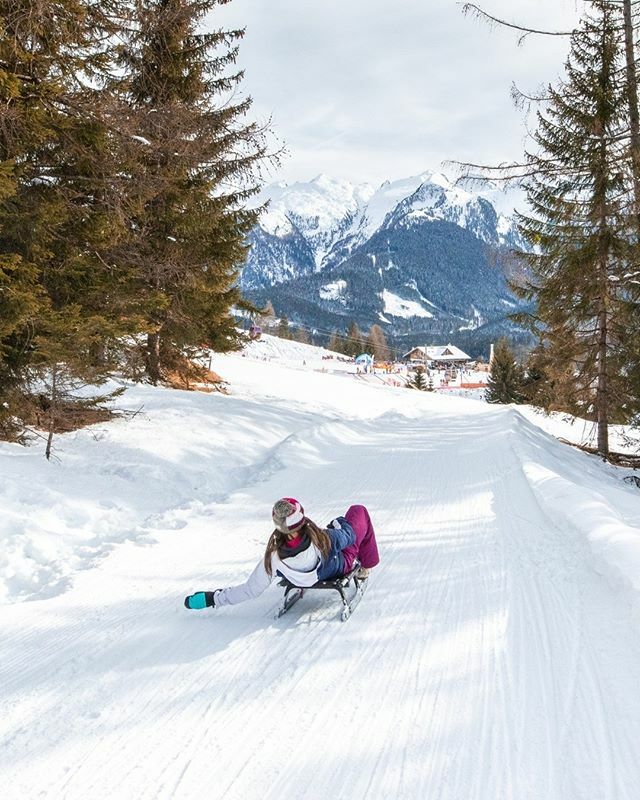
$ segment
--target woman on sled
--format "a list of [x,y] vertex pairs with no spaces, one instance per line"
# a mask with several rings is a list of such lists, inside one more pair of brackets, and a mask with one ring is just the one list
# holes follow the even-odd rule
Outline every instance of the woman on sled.
[[318,582],[344,576],[352,571],[357,560],[361,566],[355,576],[362,581],[368,577],[371,568],[380,563],[375,534],[367,509],[361,505],[352,505],[345,514],[332,520],[324,530],[306,516],[300,503],[295,498],[283,498],[275,503],[271,514],[275,528],[267,544],[265,554],[246,581],[235,586],[207,591],[199,591],[185,598],[185,606],[191,610],[237,604],[260,596],[275,577],[284,578],[296,586],[307,588]]

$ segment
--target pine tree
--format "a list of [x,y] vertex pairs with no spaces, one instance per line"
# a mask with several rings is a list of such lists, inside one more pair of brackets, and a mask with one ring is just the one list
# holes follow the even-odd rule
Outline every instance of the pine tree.
[[310,343],[309,335],[305,329],[301,327],[297,327],[293,335],[293,339],[299,343],[308,344]]
[[[601,291],[600,305],[611,313],[593,313],[600,335],[598,352],[586,368],[585,337],[578,321],[577,347],[582,350],[574,361],[560,333],[554,347],[549,347],[552,335],[544,341],[548,352],[539,354],[545,385],[538,381],[535,395],[548,406],[585,415],[598,421],[599,451],[605,456],[608,451],[607,423],[635,421],[640,402],[640,285],[637,280],[640,244],[640,115],[638,109],[638,61],[636,57],[638,33],[638,0],[587,0],[591,10],[578,31],[568,32],[536,30],[496,18],[472,3],[464,3],[463,10],[488,20],[520,31],[524,38],[533,34],[571,36],[572,53],[568,78],[557,90],[575,111],[574,127],[582,128],[573,144],[574,151],[590,138],[589,124],[593,124],[591,148],[586,150],[581,162],[557,161],[548,157],[535,164],[530,158],[527,163],[480,169],[493,176],[514,180],[537,173],[540,167],[547,178],[553,174],[560,180],[562,175],[576,188],[591,167],[594,189],[596,182],[595,140],[600,141],[599,162],[608,162],[610,181],[608,203],[601,202],[605,194],[600,180],[600,229],[603,234],[607,227],[614,233],[610,247],[601,247],[601,278],[593,284],[604,287],[605,251],[610,255],[608,269],[613,292]],[[609,104],[616,107],[616,114],[606,112],[606,101],[595,111],[597,94],[602,98],[608,93],[616,98]],[[573,198],[586,202],[584,184],[581,195],[577,187]],[[567,242],[571,235],[560,220],[558,226]],[[592,230],[599,226],[594,212],[588,222]],[[563,364],[558,355],[562,348],[570,360]],[[617,176],[619,183],[619,195],[612,182]],[[598,204],[595,191],[592,196],[594,210]],[[567,140],[573,139],[573,130],[567,130]],[[588,112],[579,120],[582,105]],[[589,385],[589,373],[598,372]],[[562,125],[562,116],[558,115],[556,122]],[[607,224],[601,222],[608,216]]]
[[37,273],[33,265],[25,265],[18,256],[0,255],[0,439],[11,439],[20,434],[19,419],[21,415],[22,406],[20,389],[24,388],[24,370],[31,344],[30,339],[32,321],[38,317],[42,298],[37,282]]
[[[23,372],[33,328],[33,321],[37,318],[43,299],[38,283],[38,273],[34,265],[23,262],[19,254],[10,252],[0,252],[0,439],[12,438],[19,433],[18,416],[20,412],[18,390],[24,379]],[[0,208],[13,197],[16,191],[13,163],[5,160],[0,166]],[[0,68],[0,85],[6,81],[7,73]],[[6,155],[7,147],[3,141],[3,149]],[[4,103],[9,99],[4,95]]]
[[622,0],[623,34],[625,57],[625,71],[624,92],[628,110],[630,143],[629,150],[633,190],[636,236],[640,239],[640,116],[638,96],[638,71],[636,54],[637,24],[637,17],[634,11],[633,6],[638,4],[633,0]]
[[245,209],[246,200],[258,191],[253,170],[266,151],[259,126],[243,121],[251,105],[251,99],[234,100],[243,72],[232,72],[244,30],[199,31],[206,16],[229,0],[137,0],[136,24],[120,54],[125,74],[115,89],[129,101],[132,132],[127,193],[132,213],[132,236],[119,255],[138,269],[139,291],[148,308],[146,362],[149,381],[158,382],[173,365],[202,344],[221,351],[236,347],[237,338],[230,310],[240,297],[237,285],[238,270],[246,256],[246,236],[256,223],[259,211]]
[[496,343],[493,359],[491,363],[491,370],[485,395],[487,402],[504,404],[521,402],[522,372],[515,360],[513,352],[507,340],[503,338]]
[[543,354],[541,350],[535,349],[529,353],[525,366],[523,369],[521,391],[523,402],[541,407],[548,411],[552,409],[553,397],[555,393],[550,377],[545,370]]
[[[83,3],[76,0],[54,3],[0,0],[0,235],[0,281],[3,293],[0,332],[0,395],[9,390],[17,403],[33,369],[46,370],[52,367],[45,354],[54,351],[84,372],[84,360],[93,356],[84,350],[89,338],[95,350],[96,332],[102,344],[119,320],[111,302],[118,279],[112,266],[104,263],[97,251],[112,238],[118,223],[111,202],[118,192],[109,192],[108,175],[116,173],[107,127],[101,116],[102,94],[96,86],[110,59],[105,45],[114,28],[111,18],[115,3]],[[57,343],[47,337],[59,335],[63,326],[72,336],[63,337],[70,351],[61,353]]]
[[31,373],[38,377],[32,392],[32,399],[43,413],[39,426],[47,432],[46,459],[51,458],[54,433],[68,428],[68,419],[72,420],[84,411],[100,408],[124,392],[124,386],[114,391],[94,394],[94,388],[105,383],[107,376],[102,363],[91,358],[96,346],[103,342],[104,330],[102,319],[93,319],[93,330],[80,306],[69,306],[58,312],[52,310],[41,324],[34,342],[34,352]]
[[331,335],[327,345],[327,349],[333,352],[340,353],[344,353],[346,348],[345,347],[345,342],[335,329]]
[[286,339],[291,339],[291,332],[289,323],[288,319],[286,315],[282,315],[279,322],[276,334],[279,338]]
[[365,351],[365,340],[362,332],[355,321],[352,321],[347,331],[343,352],[347,355],[354,357],[356,357]]
[[366,343],[366,349],[374,355],[377,361],[385,361],[389,359],[390,355],[390,350],[387,343],[385,335],[382,329],[379,325],[375,324],[370,329]]
[[423,367],[418,367],[415,372],[412,378],[408,381],[407,385],[408,387],[422,391],[428,391],[428,383],[425,376],[425,371]]
[[350,355],[353,348],[349,346],[349,341],[342,336],[336,331],[333,331],[327,345],[327,350],[330,350],[334,353],[341,353],[344,355]]
[[274,308],[272,303],[269,299],[266,304],[264,308],[260,310],[258,319],[260,324],[264,327],[272,327],[274,323],[276,316]]
[[635,314],[623,285],[632,252],[626,204],[630,189],[625,171],[621,169],[620,140],[625,137],[624,98],[625,85],[621,77],[621,50],[614,12],[606,2],[593,2],[593,12],[586,16],[572,40],[571,53],[566,66],[566,77],[557,88],[550,88],[547,110],[538,114],[538,128],[534,136],[538,149],[527,157],[531,175],[525,186],[533,214],[519,217],[522,233],[538,250],[526,257],[532,276],[520,294],[537,302],[536,321],[549,371],[555,376],[557,388],[566,381],[570,385],[559,390],[571,401],[567,410],[596,419],[598,427],[598,452],[608,455],[608,424],[634,409],[636,402],[629,394],[627,377],[629,350],[624,347],[625,335]]

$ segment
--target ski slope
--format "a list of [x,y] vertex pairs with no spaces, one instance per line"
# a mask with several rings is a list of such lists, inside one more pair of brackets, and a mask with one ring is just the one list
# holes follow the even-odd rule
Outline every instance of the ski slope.
[[[228,397],[132,387],[122,402],[144,410],[136,417],[58,438],[56,462],[46,464],[39,445],[28,450],[0,444],[1,572],[5,604],[0,609],[0,775],[3,800],[112,800],[321,800],[637,800],[640,783],[640,519],[638,490],[621,482],[623,472],[558,442],[513,408],[366,384],[350,376],[302,370],[288,363],[217,355],[212,366],[230,382]],[[325,523],[355,502],[367,505],[376,527],[382,557],[366,594],[349,622],[340,623],[338,595],[310,592],[280,620],[273,619],[282,594],[275,585],[256,601],[212,611],[188,612],[181,603],[186,592],[238,583],[255,566],[270,530],[270,507],[282,494],[299,497],[311,517]]]

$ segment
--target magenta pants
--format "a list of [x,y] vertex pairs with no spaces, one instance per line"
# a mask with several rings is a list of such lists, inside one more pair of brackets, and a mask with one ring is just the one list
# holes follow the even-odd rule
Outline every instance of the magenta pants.
[[354,529],[356,536],[356,542],[342,551],[345,561],[345,574],[351,570],[356,559],[360,562],[362,567],[369,568],[376,566],[379,562],[379,557],[375,533],[368,511],[363,505],[352,505],[344,515],[346,519]]

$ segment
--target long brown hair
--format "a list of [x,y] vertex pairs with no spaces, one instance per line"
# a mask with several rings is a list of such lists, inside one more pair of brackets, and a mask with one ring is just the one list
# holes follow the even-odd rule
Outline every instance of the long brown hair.
[[[305,518],[303,525],[296,531],[296,535],[302,535],[307,534],[312,543],[319,551],[323,560],[327,558],[331,549],[331,539],[327,531],[317,526],[312,520]],[[264,561],[264,566],[268,575],[272,576],[272,567],[271,563],[273,554],[279,550],[288,540],[288,536],[279,530],[275,529],[268,540],[265,552]]]

